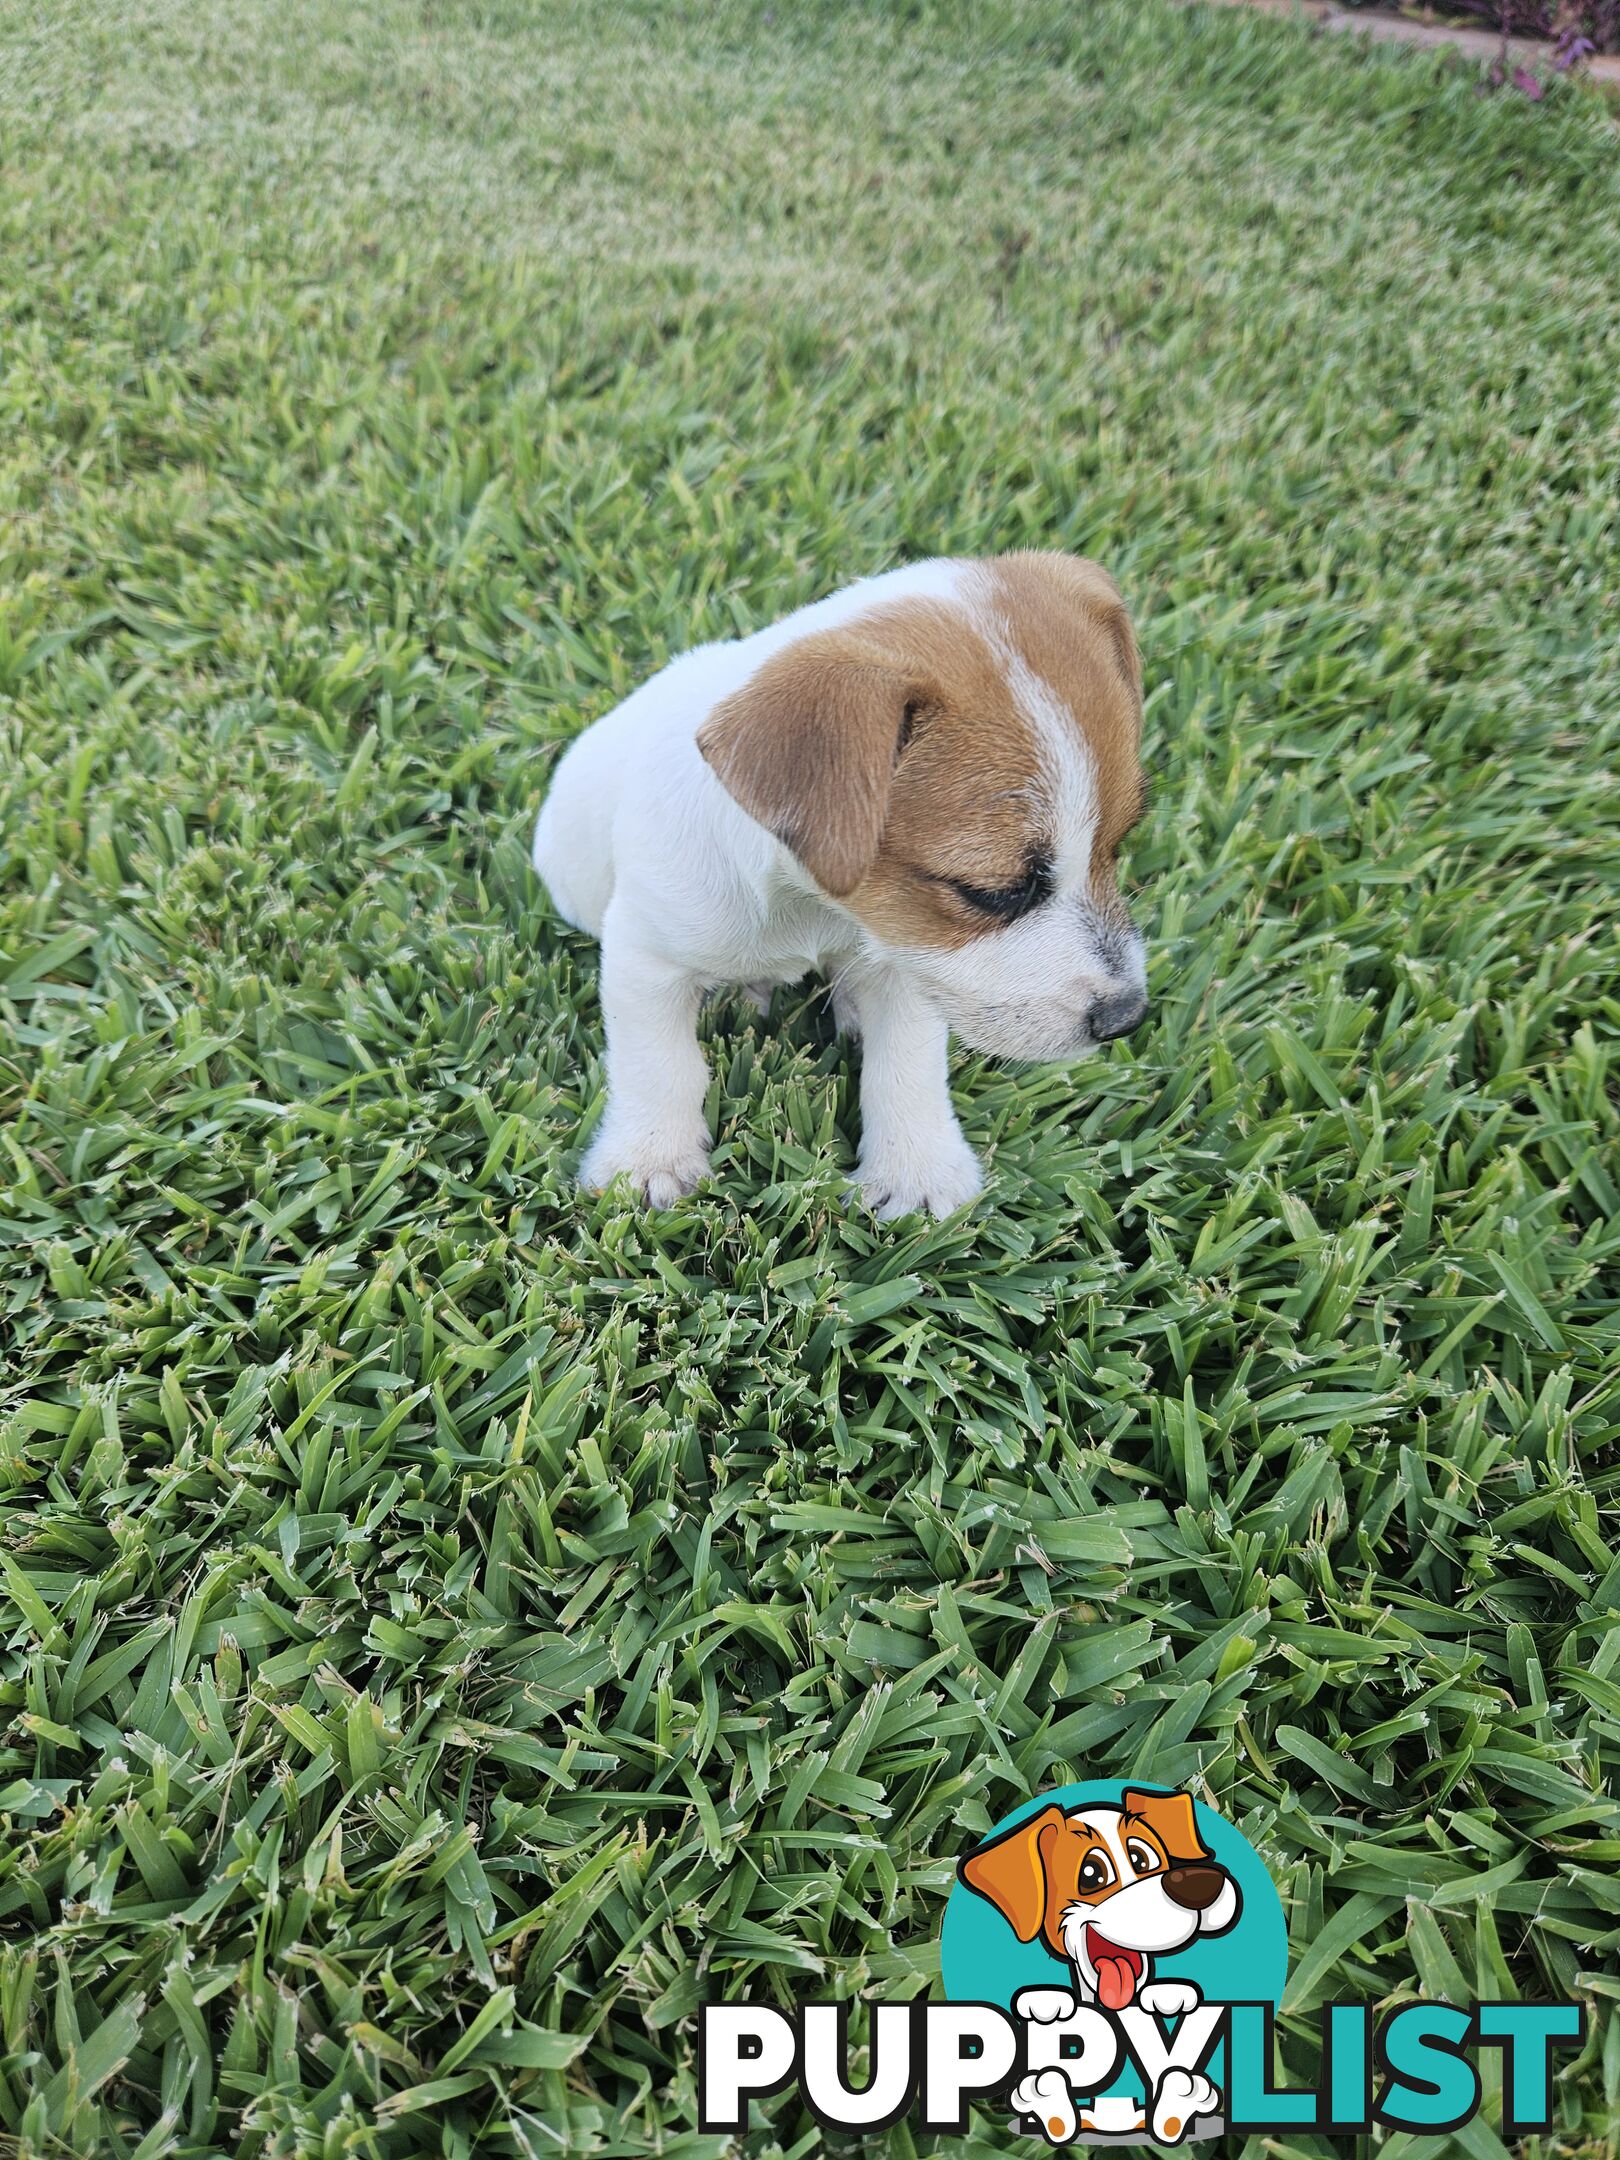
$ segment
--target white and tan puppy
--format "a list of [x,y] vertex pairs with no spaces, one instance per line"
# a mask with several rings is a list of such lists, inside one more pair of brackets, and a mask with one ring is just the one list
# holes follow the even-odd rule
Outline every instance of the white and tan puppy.
[[534,862],[562,916],[601,940],[609,1096],[582,1178],[596,1189],[622,1174],[659,1207],[690,1191],[708,1171],[707,1075],[695,1025],[707,989],[744,983],[761,995],[818,967],[832,979],[838,1021],[863,1038],[859,1184],[879,1216],[955,1210],[980,1192],[983,1174],[953,1114],[946,1067],[949,1032],[981,1051],[1023,1059],[1070,1060],[1135,1027],[1146,1013],[1143,947],[1116,890],[1115,854],[1141,812],[1139,663],[1129,618],[1114,582],[1094,562],[1028,552],[990,561],[932,560],[860,582],[749,637],[699,648],[670,664],[573,743],[558,766],[535,831]]

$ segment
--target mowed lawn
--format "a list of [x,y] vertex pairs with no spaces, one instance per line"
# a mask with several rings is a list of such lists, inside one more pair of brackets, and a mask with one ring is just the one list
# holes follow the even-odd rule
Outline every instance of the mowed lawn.
[[[1619,1105],[1620,132],[1592,97],[1481,95],[1474,76],[1171,0],[777,7],[54,0],[0,18],[0,1225],[5,1518],[0,1833],[0,2129],[27,2156],[718,2156],[695,2130],[692,2011],[708,1995],[913,1995],[929,1986],[957,1855],[1027,1794],[1085,1775],[1191,1781],[1255,1840],[1283,1890],[1294,1940],[1283,2055],[1309,2077],[1323,2001],[1518,1994],[1586,2002],[1591,2039],[1559,2078],[1560,2154],[1613,2155],[1620,2116],[1620,1519]],[[1126,866],[1151,943],[1152,1025],[1076,1071],[958,1062],[955,1092],[992,1187],[970,1219],[876,1227],[848,1197],[857,1077],[814,988],[712,1012],[714,1185],[663,1217],[575,1193],[570,1166],[603,1093],[594,950],[549,916],[526,855],[554,749],[669,655],[914,555],[1032,545],[1103,557],[1141,621],[1153,805]],[[821,2134],[784,2096],[746,2149],[810,2156]],[[1501,2155],[1490,2061],[1485,2115],[1456,2150]],[[1005,2152],[997,2115],[952,2151]]]

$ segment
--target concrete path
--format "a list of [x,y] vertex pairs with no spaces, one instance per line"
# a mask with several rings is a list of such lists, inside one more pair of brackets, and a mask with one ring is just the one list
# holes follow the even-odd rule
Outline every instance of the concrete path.
[[[1395,42],[1433,49],[1452,49],[1488,63],[1498,57],[1502,49],[1501,34],[1485,29],[1456,28],[1331,4],[1329,0],[1209,0],[1209,4],[1251,7],[1275,15],[1315,24],[1322,29],[1355,33],[1379,42]],[[1554,49],[1544,41],[1512,37],[1507,41],[1510,60],[1539,72],[1551,71]],[[1593,79],[1620,87],[1620,55],[1594,55],[1585,65]]]

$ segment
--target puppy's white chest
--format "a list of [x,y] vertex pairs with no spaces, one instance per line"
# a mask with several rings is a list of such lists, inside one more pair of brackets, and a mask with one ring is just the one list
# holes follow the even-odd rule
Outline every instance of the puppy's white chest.
[[787,984],[797,982],[812,971],[835,964],[847,957],[851,944],[851,928],[825,908],[793,904],[776,917],[767,917],[758,935],[738,955],[734,963],[741,978]]

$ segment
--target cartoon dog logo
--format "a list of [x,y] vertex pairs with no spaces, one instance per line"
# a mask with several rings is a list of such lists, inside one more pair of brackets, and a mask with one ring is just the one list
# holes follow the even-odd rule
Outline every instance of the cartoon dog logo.
[[[1159,2018],[1178,2018],[1202,2002],[1200,1990],[1189,1981],[1153,1978],[1153,1959],[1183,1949],[1199,1936],[1223,1934],[1237,1923],[1242,1906],[1238,1885],[1200,1838],[1190,1794],[1127,1788],[1119,1804],[1090,1804],[1068,1812],[1052,1804],[968,1855],[958,1866],[963,1884],[998,1908],[1022,1944],[1037,1940],[1069,1967],[1071,1987],[1024,1987],[1011,2005],[1017,2015],[1041,2023],[1063,2021],[1083,2003],[1118,2013],[1135,2005]],[[1167,2070],[1145,2108],[1111,2099],[1077,2115],[1062,2072],[1047,2069],[1021,2080],[1010,2098],[1017,2119],[1029,2118],[1054,2145],[1082,2130],[1117,2136],[1148,2130],[1160,2143],[1178,2144],[1220,2101],[1209,2078],[1177,2068]]]

